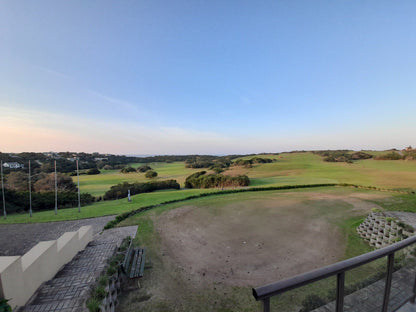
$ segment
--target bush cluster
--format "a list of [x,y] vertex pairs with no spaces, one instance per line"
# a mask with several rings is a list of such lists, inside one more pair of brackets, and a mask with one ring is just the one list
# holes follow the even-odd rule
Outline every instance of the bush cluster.
[[246,167],[251,168],[253,164],[260,164],[267,163],[271,163],[275,160],[269,158],[255,157],[254,157],[250,159],[237,159],[234,163],[235,166],[242,166]]
[[187,177],[185,181],[185,188],[210,188],[229,187],[248,186],[250,182],[249,178],[245,175],[235,176],[237,177],[228,176],[220,174],[212,174],[206,175],[206,171],[202,171],[193,174]]
[[152,170],[148,170],[145,174],[145,177],[148,178],[154,178],[158,176],[156,175],[158,175],[156,171]]
[[90,168],[92,169],[88,169],[86,173],[88,175],[93,175],[100,174],[100,170],[96,168]]
[[142,183],[137,182],[135,183],[127,183],[129,182],[120,183],[111,187],[105,194],[103,198],[105,200],[110,200],[124,198],[128,196],[128,190],[130,190],[130,194],[133,195],[143,193],[151,192],[156,190],[169,189],[180,189],[179,183],[175,180],[166,180],[162,181],[158,181]]
[[120,172],[123,173],[127,173],[136,172],[136,169],[130,166],[125,166],[127,167],[122,168]]
[[379,155],[374,158],[377,160],[416,160],[416,152],[415,150],[412,150],[408,151],[404,151],[400,153],[395,151],[390,152],[385,154]]
[[[29,196],[29,191],[17,191],[5,189],[5,195],[6,209],[8,213],[28,211],[30,209]],[[55,192],[32,192],[32,211],[50,210],[55,208]],[[77,192],[58,192],[58,208],[69,208],[78,206],[78,196]],[[82,206],[94,202],[94,197],[88,193],[82,193],[80,197]],[[3,205],[1,196],[0,198],[0,206]]]
[[315,151],[314,153],[324,157],[324,161],[331,162],[343,162],[352,163],[354,160],[369,159],[374,157],[370,154],[364,152],[358,151],[360,152],[352,152],[348,150],[328,150],[324,151]]
[[153,169],[149,166],[147,165],[143,165],[137,168],[137,172],[139,172],[143,173],[147,171],[152,170]]

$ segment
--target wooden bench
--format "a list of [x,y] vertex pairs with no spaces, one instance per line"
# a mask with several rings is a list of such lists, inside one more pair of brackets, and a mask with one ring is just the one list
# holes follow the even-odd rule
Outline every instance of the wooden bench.
[[[145,260],[146,248],[141,248],[133,247],[131,243],[128,249],[123,263],[121,267],[123,271],[130,280],[134,280],[143,277],[144,268],[145,264]],[[139,288],[140,286],[139,282],[138,284]]]

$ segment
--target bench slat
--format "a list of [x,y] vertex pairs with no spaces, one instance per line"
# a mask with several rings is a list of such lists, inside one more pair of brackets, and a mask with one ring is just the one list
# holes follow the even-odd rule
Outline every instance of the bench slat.
[[143,248],[141,260],[141,263],[139,275],[141,277],[143,277],[144,270],[145,260],[146,248]]
[[130,273],[130,278],[136,277],[135,276],[135,275],[137,264],[138,259],[139,249],[134,249],[134,257],[131,268]]

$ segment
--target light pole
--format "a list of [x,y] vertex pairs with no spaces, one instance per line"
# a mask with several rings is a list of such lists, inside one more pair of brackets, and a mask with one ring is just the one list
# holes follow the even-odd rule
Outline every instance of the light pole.
[[57,215],[58,208],[57,205],[57,175],[56,160],[54,161],[55,177],[55,215]]
[[3,173],[3,163],[1,160],[1,175],[2,191],[3,208],[4,219],[6,219],[7,218],[5,202],[4,186]]
[[31,172],[30,159],[29,161],[29,170],[28,168],[29,172],[29,193],[30,207],[29,211],[30,215],[31,218],[32,216],[32,206],[31,191]]
[[79,170],[78,157],[76,160],[77,173],[78,187],[78,211],[80,214],[81,210],[80,197],[80,193],[79,178]]

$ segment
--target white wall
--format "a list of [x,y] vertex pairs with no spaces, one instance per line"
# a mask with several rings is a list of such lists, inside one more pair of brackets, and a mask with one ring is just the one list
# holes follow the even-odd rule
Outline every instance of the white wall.
[[85,248],[88,243],[92,240],[93,232],[91,226],[84,226],[75,232],[66,232],[59,239],[51,241],[40,242],[24,255],[22,256],[4,257],[0,257],[0,298],[12,299],[8,303],[14,308],[25,305],[26,303],[42,283],[51,279],[66,263],[70,262],[77,253]]

